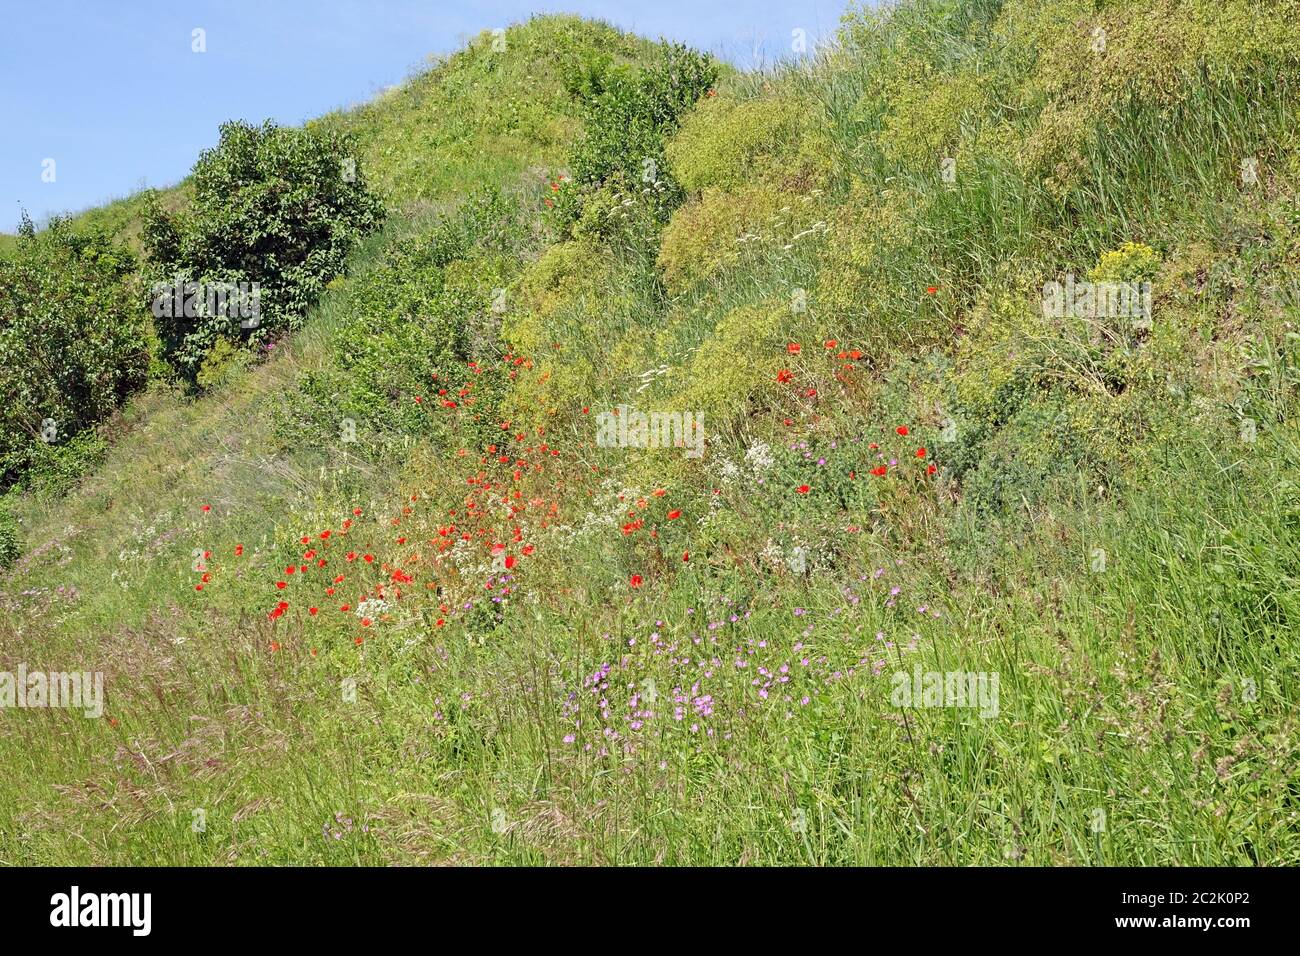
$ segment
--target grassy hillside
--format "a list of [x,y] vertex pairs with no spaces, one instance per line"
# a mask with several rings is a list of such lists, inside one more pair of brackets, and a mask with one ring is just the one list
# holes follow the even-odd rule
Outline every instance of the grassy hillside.
[[[764,75],[724,73],[683,117],[625,130],[609,118],[679,87],[685,69],[661,48],[573,18],[540,18],[474,45],[366,107],[316,121],[350,128],[394,215],[354,256],[300,332],[257,360],[239,356],[201,398],[150,390],[105,429],[106,460],[75,486],[36,487],[11,501],[24,552],[0,582],[0,668],[104,671],[105,719],[54,709],[0,713],[0,861],[65,863],[1286,864],[1300,863],[1300,798],[1296,716],[1300,496],[1296,306],[1298,5],[1245,3],[920,0],[885,13],[851,12],[833,49]],[[1056,314],[1044,307],[1045,283],[1150,283],[1149,314]],[[606,447],[612,410],[699,417],[706,448]],[[899,685],[954,672],[985,675],[979,706],[909,706]]]

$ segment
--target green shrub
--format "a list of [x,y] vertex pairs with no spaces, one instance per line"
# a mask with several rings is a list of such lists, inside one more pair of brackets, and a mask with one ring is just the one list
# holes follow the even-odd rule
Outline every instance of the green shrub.
[[[193,381],[209,350],[223,337],[233,341],[264,342],[287,329],[295,328],[328,281],[342,270],[345,257],[358,239],[375,228],[383,216],[382,205],[367,186],[352,138],[336,132],[280,127],[269,121],[259,127],[238,121],[222,125],[219,146],[202,153],[192,173],[193,201],[188,211],[172,216],[163,210],[156,196],[150,196],[145,213],[144,243],[149,257],[150,296],[166,356],[188,380]],[[220,283],[258,285],[257,316],[243,315],[230,304],[213,310],[211,301],[168,302],[160,292],[178,283],[196,283],[208,288]]]
[[1048,396],[1027,403],[983,446],[980,464],[964,478],[963,489],[966,504],[979,514],[1006,515],[1034,505],[1048,495],[1055,482],[1073,482],[1081,471],[1091,477],[1094,473],[1080,436],[1073,431],[1065,400]]
[[679,44],[663,47],[658,62],[649,67],[637,68],[603,59],[587,59],[580,77],[571,73],[566,85],[580,98],[584,129],[570,156],[571,180],[560,193],[570,193],[557,207],[562,226],[568,226],[581,214],[582,200],[618,175],[624,183],[641,184],[641,192],[665,213],[681,199],[680,189],[668,174],[664,151],[666,141],[685,114],[715,82],[719,71],[711,58]]
[[733,190],[759,179],[796,192],[822,184],[829,171],[829,149],[822,137],[815,135],[816,124],[810,105],[789,97],[774,96],[739,102],[729,97],[708,97],[684,119],[678,132],[666,148],[669,169],[684,189],[695,194],[711,186]]
[[776,300],[737,308],[726,315],[694,354],[687,372],[688,385],[680,401],[681,409],[703,412],[710,436],[731,431],[733,425],[759,407],[774,394],[777,374],[786,355],[782,349],[784,337],[793,321],[788,302]]
[[135,257],[98,234],[77,235],[58,219],[38,235],[26,220],[11,260],[0,260],[0,426],[0,487],[10,485],[33,464],[110,414],[132,390],[143,384],[149,367],[148,328],[140,303]]
[[230,380],[238,371],[247,366],[249,359],[249,354],[225,337],[221,337],[208,352],[196,375],[196,383],[202,390],[211,390]]
[[453,212],[410,234],[384,238],[375,261],[346,283],[337,294],[344,320],[330,332],[327,366],[304,373],[299,385],[312,400],[318,427],[337,436],[341,420],[350,419],[364,429],[451,441],[464,422],[447,402],[481,416],[499,400],[480,389],[472,395],[459,394],[468,379],[475,377],[468,363],[479,359],[486,364],[496,356],[500,322],[513,262],[527,233],[513,206],[498,194],[490,192],[475,196]]
[[701,196],[679,208],[663,231],[657,262],[668,290],[675,293],[717,275],[725,268],[738,262],[748,250],[757,250],[756,256],[784,245],[800,224],[780,215],[781,210],[794,208],[796,197],[765,185],[757,184],[730,192],[714,187],[707,188]]

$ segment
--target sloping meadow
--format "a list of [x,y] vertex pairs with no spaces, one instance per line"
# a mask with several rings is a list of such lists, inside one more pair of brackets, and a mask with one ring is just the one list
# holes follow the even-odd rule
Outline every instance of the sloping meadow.
[[[3,635],[4,660],[54,668],[61,653],[109,674],[105,720],[52,710],[5,714],[4,857],[80,862],[308,862],[1293,864],[1300,860],[1295,716],[1300,444],[1296,437],[1296,5],[1012,3],[914,3],[847,16],[835,44],[767,74],[739,74],[678,48],[651,47],[561,18],[510,29],[495,61],[489,35],[440,71],[337,121],[356,132],[395,216],[359,250],[283,355],[247,370],[172,419],[194,463],[162,525],[148,500],[122,518],[134,457],[165,444],[126,446],[75,498],[30,519],[51,535],[4,583],[16,624]],[[204,452],[216,416],[251,422],[257,450]],[[523,101],[483,96],[492,76],[527,77],[552,76]],[[406,136],[410,108],[440,117]]]

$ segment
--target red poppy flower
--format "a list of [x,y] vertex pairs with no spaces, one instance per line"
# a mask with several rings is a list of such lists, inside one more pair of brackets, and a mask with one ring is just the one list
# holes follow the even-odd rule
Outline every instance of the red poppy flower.
[[907,426],[901,425],[896,428],[897,434],[904,437],[909,434],[909,430]]
[[778,383],[788,383],[793,377],[793,373],[787,369],[783,369],[778,372],[777,377]]
[[916,450],[915,456],[922,459],[926,457],[927,451],[925,447],[921,447]]
[[932,463],[927,468],[927,474],[932,474],[936,473],[937,469],[936,465]]
[[797,343],[789,343],[787,346],[787,350],[789,354],[799,354],[801,351],[801,345]]
[[810,486],[806,484],[797,487],[796,491],[801,494],[807,494],[810,490]]
[[634,588],[641,586],[643,580],[641,575],[637,574],[634,574],[630,577],[629,582],[630,586]]
[[871,474],[878,477],[884,476],[887,472],[887,466],[882,465],[872,469]]
[[682,511],[678,510],[672,510],[667,515],[667,520],[675,520],[680,517]]

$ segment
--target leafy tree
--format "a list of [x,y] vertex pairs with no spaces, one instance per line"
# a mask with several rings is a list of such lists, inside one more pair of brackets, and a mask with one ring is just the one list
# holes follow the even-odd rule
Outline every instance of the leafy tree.
[[26,216],[11,258],[0,260],[0,487],[9,486],[33,464],[49,456],[70,439],[108,416],[147,377],[150,355],[150,331],[141,309],[136,257],[100,233],[77,234],[59,218],[38,234]]
[[[222,339],[257,344],[295,327],[332,277],[339,273],[354,242],[381,224],[384,206],[366,184],[353,140],[346,134],[312,128],[288,128],[268,121],[260,126],[235,121],[222,125],[219,146],[202,153],[192,173],[193,203],[180,215],[167,214],[154,194],[146,208],[144,240],[149,262],[150,299],[166,356],[189,381],[193,381],[207,353]],[[213,294],[239,287],[243,296]],[[159,290],[180,288],[175,298]]]

